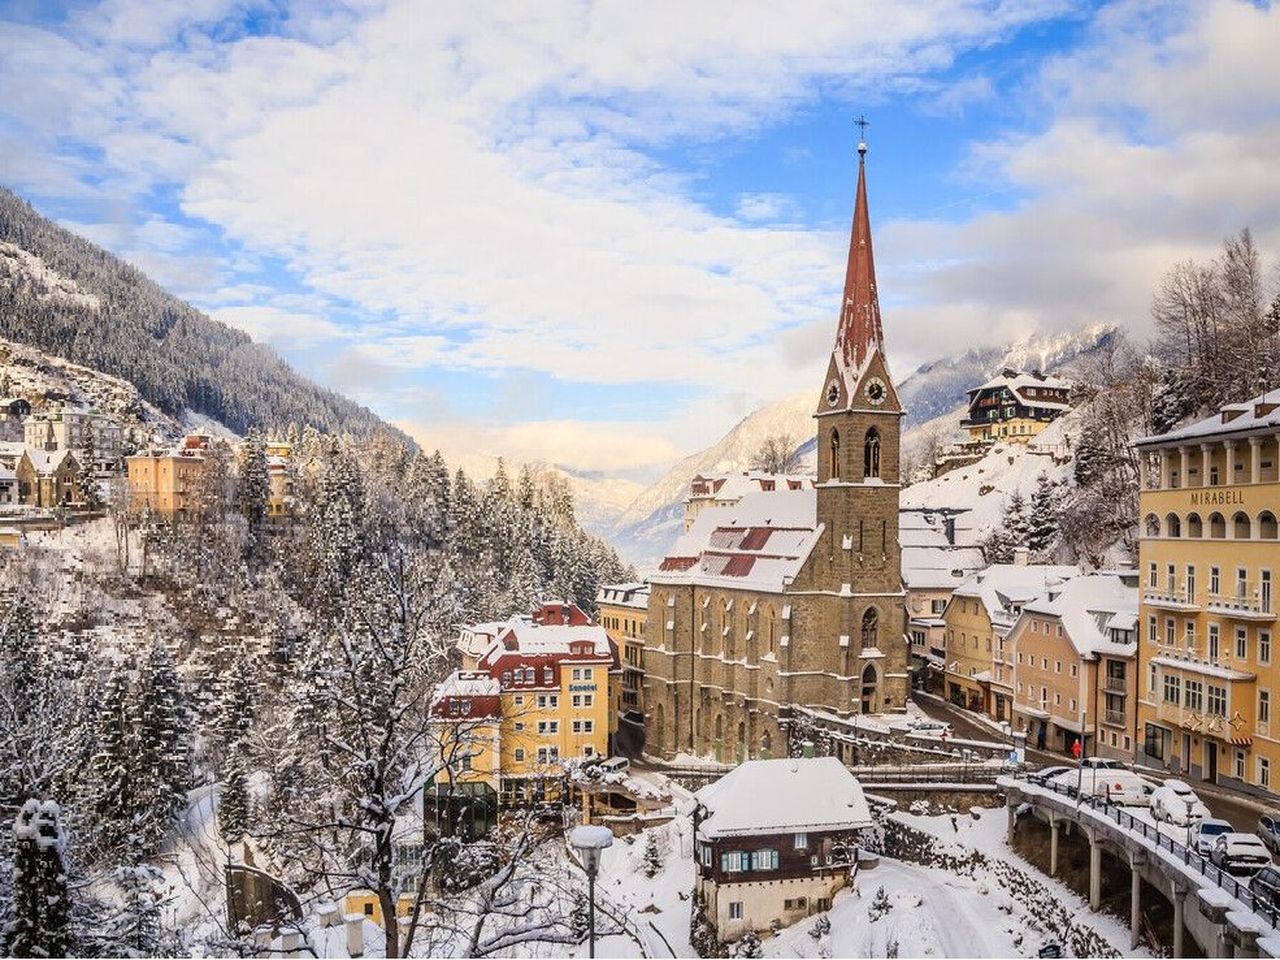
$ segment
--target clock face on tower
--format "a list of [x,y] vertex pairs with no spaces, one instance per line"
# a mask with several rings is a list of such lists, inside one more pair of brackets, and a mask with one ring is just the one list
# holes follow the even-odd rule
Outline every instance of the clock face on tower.
[[869,402],[877,406],[883,403],[887,396],[887,388],[884,382],[880,378],[873,377],[867,383],[864,392]]
[[829,407],[835,407],[839,403],[840,397],[840,388],[839,381],[833,378],[828,385],[826,395],[826,399]]

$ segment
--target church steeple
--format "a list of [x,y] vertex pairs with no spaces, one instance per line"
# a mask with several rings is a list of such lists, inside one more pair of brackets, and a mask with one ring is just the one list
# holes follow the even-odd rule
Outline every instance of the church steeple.
[[[858,145],[859,160],[856,196],[844,290],[836,348],[846,371],[856,377],[862,373],[869,358],[875,351],[884,352],[883,334],[876,283],[866,188],[865,160],[867,146],[863,138]],[[865,121],[860,118],[859,124],[865,128]]]

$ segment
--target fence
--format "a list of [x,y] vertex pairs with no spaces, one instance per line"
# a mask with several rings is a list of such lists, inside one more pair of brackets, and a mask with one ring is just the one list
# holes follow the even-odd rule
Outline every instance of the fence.
[[1280,929],[1280,904],[1267,895],[1256,896],[1247,881],[1242,883],[1238,878],[1195,850],[1160,831],[1156,825],[1137,817],[1105,798],[1088,796],[1079,798],[1077,788],[1068,784],[1045,782],[1036,785],[1084,804],[1121,827],[1141,836],[1154,844],[1157,851],[1166,850],[1190,868],[1242,903],[1260,917],[1266,920],[1273,929]]

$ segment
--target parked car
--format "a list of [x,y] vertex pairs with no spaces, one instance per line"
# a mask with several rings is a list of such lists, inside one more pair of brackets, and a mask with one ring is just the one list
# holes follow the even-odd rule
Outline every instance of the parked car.
[[1264,844],[1274,853],[1280,853],[1280,815],[1264,815],[1259,818],[1258,835]]
[[940,739],[953,737],[953,731],[951,725],[943,721],[922,717],[908,721],[908,733],[915,735]]
[[1078,787],[1081,797],[1097,801],[1103,801],[1122,805],[1147,806],[1152,789],[1150,782],[1137,774],[1123,769],[1085,769],[1073,768],[1054,777],[1051,782],[1064,785],[1073,790]]
[[1255,908],[1261,906],[1275,910],[1280,907],[1280,869],[1274,866],[1266,866],[1249,880],[1249,889],[1254,898]]
[[1233,827],[1228,821],[1212,818],[1205,818],[1196,823],[1191,830],[1191,847],[1202,856],[1208,857],[1218,836],[1232,831]]
[[1258,837],[1252,834],[1232,831],[1218,836],[1214,842],[1209,858],[1212,863],[1232,874],[1247,876],[1273,864],[1270,853]]
[[1211,813],[1185,782],[1175,779],[1165,779],[1159,787],[1155,789],[1151,797],[1150,806],[1153,818],[1179,826],[1185,826],[1208,817]]
[[1074,771],[1074,767],[1062,765],[1050,766],[1041,768],[1029,774],[1028,779],[1034,782],[1044,783],[1064,773]]
[[1086,757],[1079,761],[1079,766],[1086,770],[1095,769],[1103,769],[1116,770],[1125,769],[1124,764],[1117,760],[1108,758],[1096,757]]

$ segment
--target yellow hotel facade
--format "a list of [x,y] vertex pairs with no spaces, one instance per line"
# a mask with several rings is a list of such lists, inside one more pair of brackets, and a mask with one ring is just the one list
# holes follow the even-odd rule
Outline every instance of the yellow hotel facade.
[[1138,761],[1188,778],[1215,782],[1253,793],[1274,794],[1280,770],[1280,724],[1272,724],[1273,700],[1280,688],[1276,649],[1277,613],[1275,582],[1280,573],[1280,541],[1276,524],[1280,509],[1280,389],[1241,404],[1227,405],[1217,414],[1186,427],[1138,441],[1141,481],[1139,705],[1135,734]]

